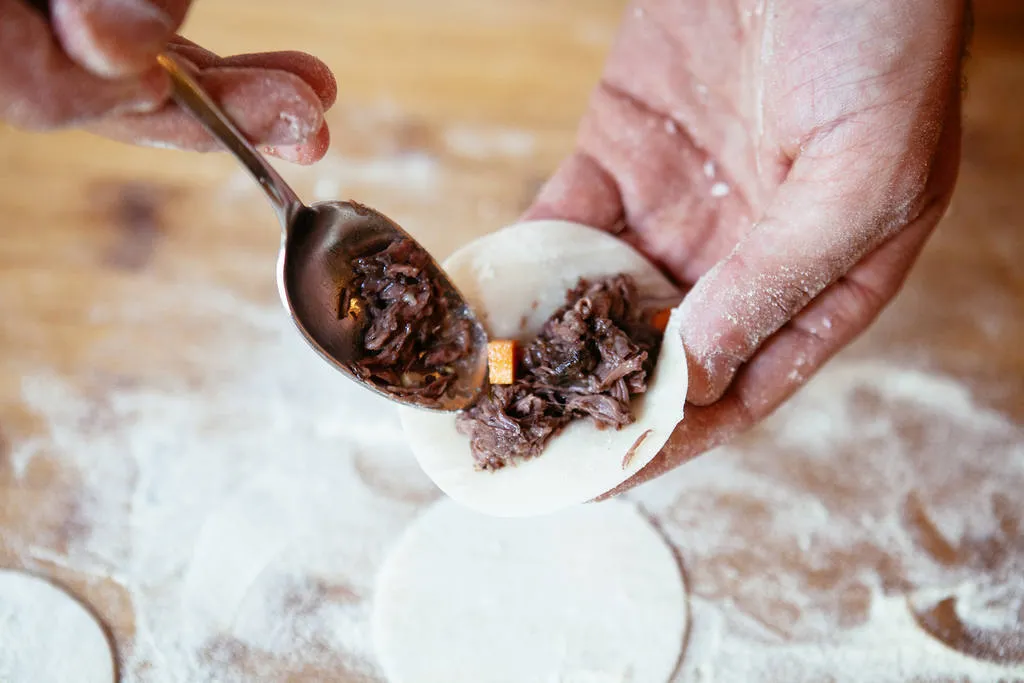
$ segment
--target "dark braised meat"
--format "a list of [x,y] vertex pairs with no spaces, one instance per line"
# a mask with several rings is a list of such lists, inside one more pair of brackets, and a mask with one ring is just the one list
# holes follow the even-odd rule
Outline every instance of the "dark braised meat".
[[634,279],[624,274],[595,281],[582,280],[567,294],[565,304],[548,319],[537,338],[525,348],[518,378],[513,385],[491,385],[488,395],[457,417],[458,430],[470,438],[472,452],[480,469],[499,469],[517,460],[539,456],[547,442],[571,421],[587,417],[599,428],[620,428],[634,422],[629,399],[647,390],[648,377],[660,347],[661,333],[643,317]]
[[354,371],[364,379],[395,393],[432,401],[443,396],[455,377],[454,365],[469,354],[471,346],[471,329],[468,321],[452,314],[449,303],[427,271],[430,257],[410,240],[399,240],[378,251],[364,255],[353,262],[355,276],[349,289],[341,292],[339,317],[352,316],[361,321],[364,330],[362,356],[354,365]]

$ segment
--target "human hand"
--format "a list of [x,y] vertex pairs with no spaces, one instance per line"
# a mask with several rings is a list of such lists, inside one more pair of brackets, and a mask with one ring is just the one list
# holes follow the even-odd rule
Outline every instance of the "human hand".
[[579,130],[576,148],[538,195],[526,218],[562,218],[618,232],[689,289],[682,307],[682,332],[690,369],[687,415],[656,460],[611,495],[650,479],[723,442],[767,416],[830,358],[866,328],[898,291],[921,248],[948,206],[959,167],[962,59],[969,32],[969,5],[959,0],[638,0],[631,7]]
[[221,58],[175,34],[184,19],[191,0],[49,0],[49,19],[26,0],[0,0],[0,120],[31,131],[76,127],[131,144],[209,151],[221,148],[194,118],[170,102],[170,80],[154,60],[161,51],[171,51],[193,68],[195,75],[250,140],[272,155],[298,163],[311,163],[324,156],[330,140],[323,113],[335,102],[336,84],[328,68],[316,58],[299,52],[262,53]]

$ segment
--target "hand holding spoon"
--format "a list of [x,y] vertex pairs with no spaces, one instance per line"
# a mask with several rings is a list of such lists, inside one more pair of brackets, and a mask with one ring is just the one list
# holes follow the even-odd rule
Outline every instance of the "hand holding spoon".
[[[473,405],[485,386],[487,366],[487,335],[466,302],[437,263],[417,241],[384,215],[354,202],[319,202],[307,207],[281,177],[243,136],[238,128],[173,55],[163,53],[156,59],[171,78],[173,99],[199,121],[246,169],[263,189],[277,213],[283,232],[277,267],[278,288],[283,303],[303,337],[322,358],[351,379],[399,403],[440,411],[457,411]],[[434,313],[424,321],[411,319],[408,311],[398,320],[385,320],[399,336],[416,326],[418,344],[403,344],[404,355],[419,354],[422,358],[388,367],[393,355],[367,353],[366,335],[372,332],[378,342],[382,325],[374,326],[365,301],[359,299],[358,274],[353,267],[362,257],[400,245],[402,257],[419,264],[419,294],[429,291]],[[449,344],[445,349],[423,349],[423,337],[435,336]],[[48,20],[50,16],[49,0],[27,0]],[[446,363],[440,368],[427,367],[432,359],[444,356]],[[425,391],[416,383],[433,384]],[[405,261],[397,269],[409,271]],[[367,371],[367,362],[376,369]]]
[[[435,410],[456,411],[472,405],[485,386],[487,334],[463,298],[434,259],[406,232],[381,213],[353,202],[333,201],[304,205],[292,189],[243,136],[236,126],[173,56],[163,53],[157,60],[171,77],[175,102],[187,110],[240,161],[266,193],[282,224],[282,238],[277,267],[280,298],[304,338],[323,359],[352,379],[397,402]],[[440,397],[430,398],[404,387],[390,387],[385,383],[368,381],[356,368],[364,353],[363,333],[366,322],[345,314],[354,277],[353,262],[368,252],[376,252],[401,240],[420,252],[426,264],[424,272],[436,285],[436,292],[447,302],[449,324],[468,323],[468,350],[463,359],[450,366],[455,375]]]

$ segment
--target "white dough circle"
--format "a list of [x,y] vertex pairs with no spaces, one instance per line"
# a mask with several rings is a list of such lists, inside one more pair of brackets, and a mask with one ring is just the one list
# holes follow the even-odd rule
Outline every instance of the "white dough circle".
[[0,569],[0,681],[7,683],[112,683],[115,679],[115,662],[110,643],[103,629],[93,616],[80,602],[60,588],[41,578],[19,571]]
[[626,681],[633,683],[666,683],[677,667],[688,621],[684,582],[675,555],[644,516],[629,504],[616,501],[580,506],[539,518],[501,518],[480,514],[443,498],[415,522],[392,550],[379,575],[373,615],[374,640],[378,658],[390,683],[522,683],[527,682],[596,683]]
[[[495,471],[478,471],[467,437],[457,431],[455,414],[400,407],[403,428],[413,453],[426,474],[451,498],[483,513],[507,517],[541,515],[594,499],[628,479],[653,459],[682,419],[688,380],[678,309],[672,313],[647,391],[631,402],[636,422],[619,430],[596,428],[590,420],[577,420],[552,439],[539,456]],[[536,336],[549,316],[563,304],[567,290],[575,287],[581,277],[595,278],[625,273],[633,276],[643,300],[679,302],[680,291],[641,254],[621,240],[601,230],[562,221],[534,221],[516,224],[474,240],[450,256],[442,266],[479,316],[491,339],[516,339],[526,343]],[[625,457],[634,444],[639,444],[624,466]]]

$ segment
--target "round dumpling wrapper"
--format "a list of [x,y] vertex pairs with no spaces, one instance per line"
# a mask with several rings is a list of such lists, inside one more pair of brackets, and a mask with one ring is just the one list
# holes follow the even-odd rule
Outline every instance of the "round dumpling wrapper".
[[[647,391],[631,401],[635,423],[620,429],[599,429],[588,419],[574,420],[548,442],[541,454],[494,471],[479,470],[471,451],[469,437],[456,430],[456,415],[406,407],[399,408],[406,437],[421,468],[448,497],[484,514],[508,517],[540,515],[588,501],[616,487],[649,463],[665,444],[676,425],[682,420],[687,386],[687,366],[679,328],[678,309],[672,312]],[[485,326],[490,339],[516,339],[526,344],[536,336],[546,321],[564,302],[567,291],[575,287],[580,279],[629,274],[635,278],[642,300],[679,302],[681,292],[642,255],[626,243],[603,231],[570,222],[543,220],[515,224],[480,238],[457,250],[442,265]]]

